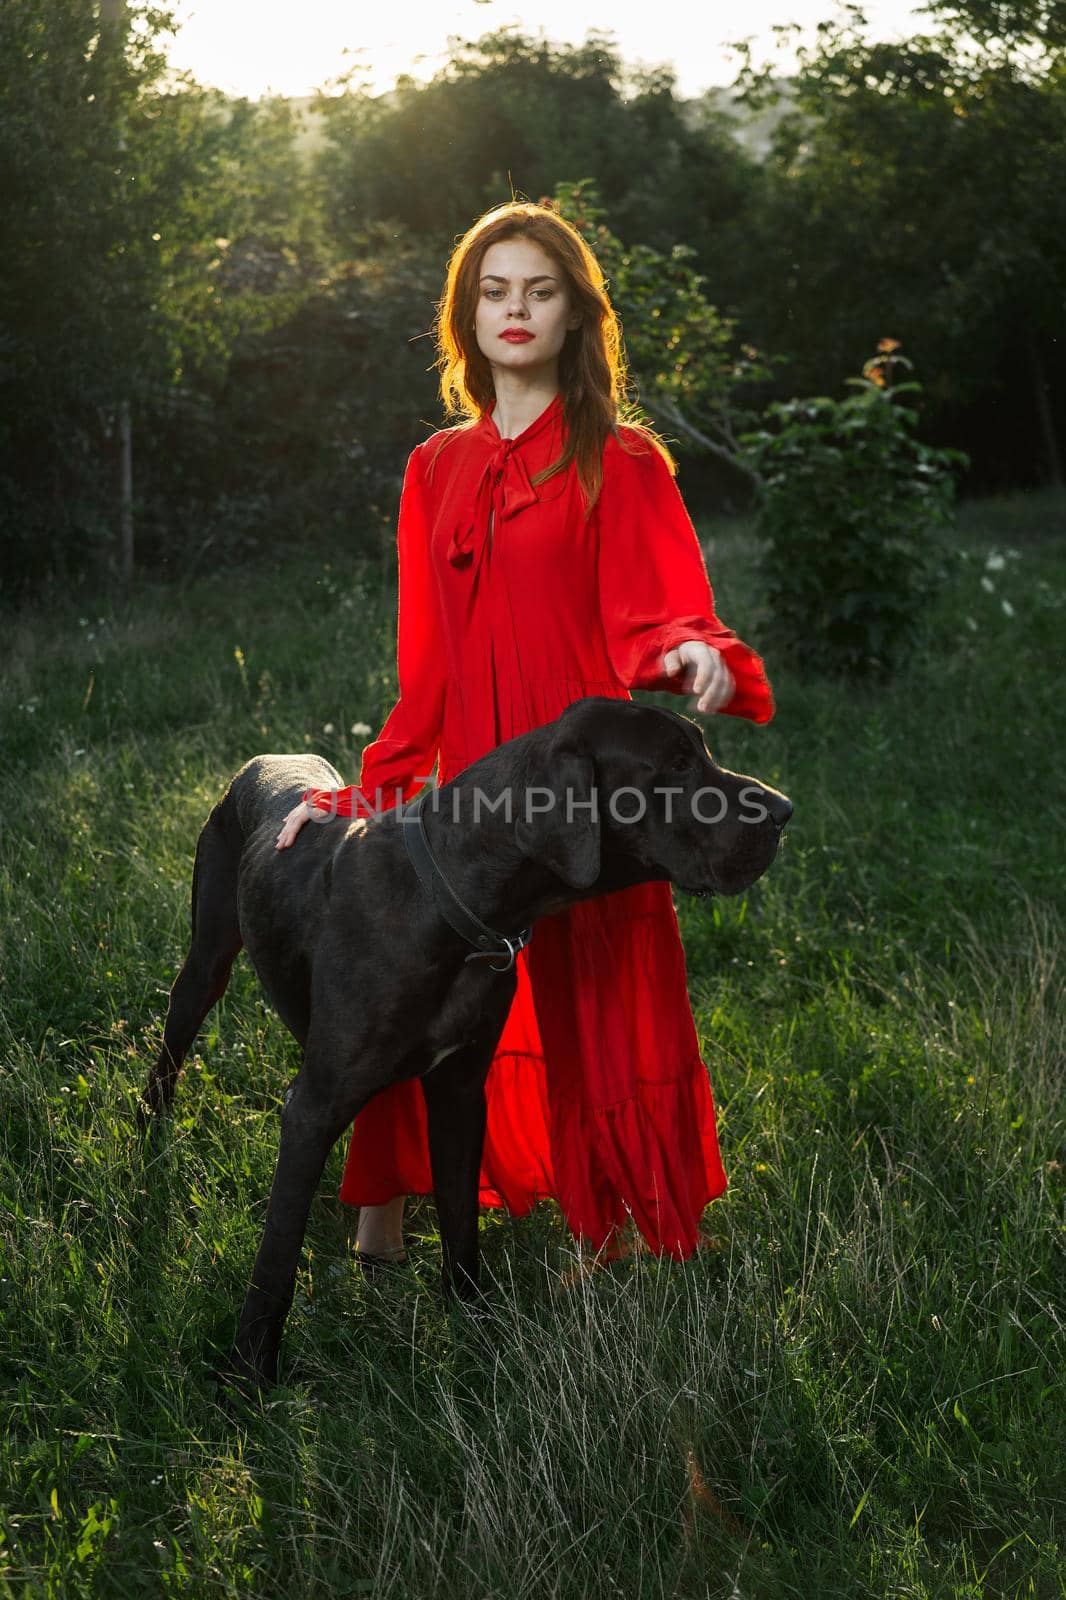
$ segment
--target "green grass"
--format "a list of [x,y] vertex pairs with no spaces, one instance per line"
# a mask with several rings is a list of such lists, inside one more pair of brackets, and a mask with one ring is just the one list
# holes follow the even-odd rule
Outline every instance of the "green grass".
[[[412,1267],[369,1287],[350,1263],[337,1149],[312,1217],[278,1388],[260,1408],[220,1408],[210,1366],[232,1333],[274,1165],[278,1103],[298,1057],[243,961],[189,1064],[169,1134],[142,1151],[132,1116],[185,945],[191,857],[199,824],[232,770],[255,751],[316,748],[354,777],[361,721],[376,728],[391,699],[391,602],[372,569],[301,563],[178,588],[144,587],[129,600],[60,596],[8,622],[2,688],[0,1072],[0,1594],[522,1600],[609,1596],[731,1600],[1061,1596],[1064,1586],[1063,1381],[1062,635],[1066,614],[1066,499],[1049,494],[965,506],[957,538],[967,556],[921,650],[888,689],[856,691],[775,673],[779,718],[765,730],[713,718],[707,736],[721,761],[783,785],[797,805],[787,847],[765,882],[714,909],[679,899],[695,1013],[713,1076],[730,1191],[706,1213],[704,1249],[685,1267],[639,1257],[584,1278],[554,1209],[482,1223],[493,1315],[486,1329],[440,1307],[432,1204],[412,1209]],[[738,522],[709,529],[720,610],[755,642],[762,626],[750,531]]]

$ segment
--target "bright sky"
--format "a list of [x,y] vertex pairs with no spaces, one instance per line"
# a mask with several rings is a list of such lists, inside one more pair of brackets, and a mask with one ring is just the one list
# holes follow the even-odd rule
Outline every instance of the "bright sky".
[[[738,64],[725,47],[732,40],[752,36],[757,60],[774,59],[787,72],[790,58],[774,55],[773,24],[797,21],[811,40],[817,23],[838,13],[835,0],[744,0],[731,5],[712,0],[543,0],[534,10],[503,0],[294,0],[172,0],[181,28],[168,53],[174,65],[190,69],[201,82],[255,99],[268,90],[290,96],[304,95],[358,61],[368,68],[368,87],[377,92],[391,86],[399,72],[428,79],[445,57],[449,35],[472,39],[510,23],[558,42],[580,43],[591,28],[612,32],[624,60],[674,64],[681,94],[694,95],[711,85],[731,82]],[[870,0],[863,6],[871,36],[890,40],[929,29],[909,0]]]

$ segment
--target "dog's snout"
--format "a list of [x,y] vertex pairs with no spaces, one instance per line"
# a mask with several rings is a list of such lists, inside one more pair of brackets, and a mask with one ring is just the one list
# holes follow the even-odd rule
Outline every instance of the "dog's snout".
[[792,816],[793,808],[791,801],[785,796],[775,791],[768,791],[765,803],[772,820],[779,831],[785,827]]

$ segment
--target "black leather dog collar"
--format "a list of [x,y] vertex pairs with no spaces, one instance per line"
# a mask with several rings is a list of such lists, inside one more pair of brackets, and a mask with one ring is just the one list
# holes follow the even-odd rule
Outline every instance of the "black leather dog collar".
[[532,925],[514,936],[506,936],[490,928],[467,907],[448,882],[433,854],[426,833],[422,806],[430,790],[426,790],[407,805],[401,813],[404,844],[415,871],[443,917],[456,932],[477,947],[465,960],[504,958],[504,965],[491,967],[493,971],[504,972],[513,967],[517,953],[528,944],[532,936]]

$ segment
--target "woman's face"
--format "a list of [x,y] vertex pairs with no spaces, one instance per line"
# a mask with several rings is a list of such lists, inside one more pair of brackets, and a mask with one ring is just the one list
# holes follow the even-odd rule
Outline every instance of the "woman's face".
[[486,249],[479,270],[479,289],[475,325],[478,347],[494,369],[526,374],[541,372],[546,365],[555,370],[567,331],[580,325],[581,315],[573,310],[570,288],[562,270],[540,245],[525,237],[499,240]]

